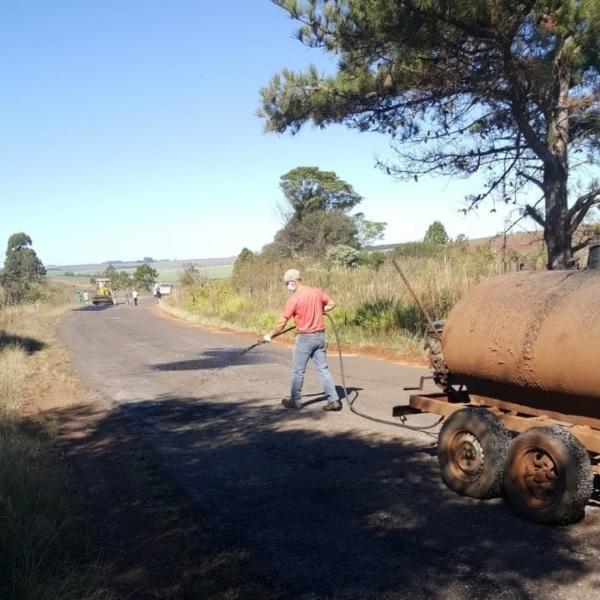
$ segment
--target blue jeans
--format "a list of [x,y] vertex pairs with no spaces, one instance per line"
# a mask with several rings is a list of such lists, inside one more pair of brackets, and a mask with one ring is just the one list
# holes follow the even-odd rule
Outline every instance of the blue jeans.
[[305,372],[309,359],[313,360],[325,394],[327,395],[329,401],[339,401],[338,394],[327,365],[326,356],[327,340],[324,332],[299,334],[296,340],[293,356],[293,369],[290,398],[293,403],[300,404],[301,394]]

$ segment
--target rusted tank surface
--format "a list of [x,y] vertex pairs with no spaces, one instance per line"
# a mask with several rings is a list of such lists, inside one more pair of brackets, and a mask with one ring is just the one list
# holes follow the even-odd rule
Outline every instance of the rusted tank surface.
[[521,272],[488,279],[473,288],[452,310],[446,322],[443,337],[443,355],[455,382],[465,383],[471,393],[500,399],[506,401],[569,414],[600,418],[600,269],[590,269],[581,271]]

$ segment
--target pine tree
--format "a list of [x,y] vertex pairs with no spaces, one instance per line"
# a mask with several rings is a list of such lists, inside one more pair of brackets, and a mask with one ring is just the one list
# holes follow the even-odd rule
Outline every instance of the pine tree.
[[[548,268],[565,268],[572,264],[573,235],[592,206],[600,204],[600,182],[591,180],[586,167],[599,161],[600,145],[600,2],[593,0],[273,0],[299,22],[298,39],[305,44],[336,55],[338,70],[332,77],[321,74],[314,66],[299,74],[285,69],[262,90],[262,113],[268,131],[296,133],[309,120],[320,127],[339,122],[363,131],[376,131],[390,136],[398,154],[395,163],[384,165],[390,174],[407,179],[431,173],[467,176],[482,172],[488,179],[483,190],[466,198],[471,209],[488,200],[519,204],[526,188],[539,187],[540,200],[522,203],[522,212],[542,227],[548,251]],[[575,183],[584,188],[575,195]]]

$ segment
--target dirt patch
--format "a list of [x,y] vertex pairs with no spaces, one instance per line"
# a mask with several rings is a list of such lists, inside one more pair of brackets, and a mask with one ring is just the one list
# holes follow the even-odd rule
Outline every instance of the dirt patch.
[[373,346],[362,346],[357,349],[350,348],[348,351],[344,350],[344,356],[348,353],[354,353],[359,356],[371,357],[393,362],[400,365],[413,366],[428,366],[426,359],[422,355],[415,353],[408,354],[404,353],[400,353],[392,349],[381,348]]

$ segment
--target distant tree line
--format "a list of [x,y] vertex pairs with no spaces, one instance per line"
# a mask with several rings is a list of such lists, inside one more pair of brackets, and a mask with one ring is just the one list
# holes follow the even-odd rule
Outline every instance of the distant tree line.
[[107,278],[111,280],[111,286],[113,290],[130,289],[132,288],[150,290],[158,278],[158,271],[145,263],[136,268],[132,274],[124,270],[117,270],[111,263],[102,273],[100,278]]

